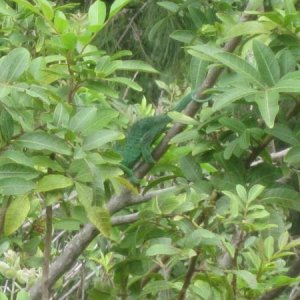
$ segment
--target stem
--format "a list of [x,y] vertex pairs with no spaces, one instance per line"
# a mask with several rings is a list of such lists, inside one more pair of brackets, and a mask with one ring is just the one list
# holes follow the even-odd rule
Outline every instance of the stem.
[[189,264],[188,270],[185,277],[184,283],[181,289],[177,299],[180,300],[184,300],[186,295],[187,290],[192,281],[192,279],[196,269],[196,265],[197,261],[199,255],[197,253],[197,255],[191,258]]
[[42,282],[43,280],[42,299],[44,300],[48,300],[49,298],[49,268],[51,253],[52,230],[52,206],[47,206],[46,209],[46,230],[44,240],[45,245],[44,252],[43,272],[42,277],[43,275]]
[[15,287],[15,277],[12,281],[12,286],[10,300],[13,300],[14,299]]

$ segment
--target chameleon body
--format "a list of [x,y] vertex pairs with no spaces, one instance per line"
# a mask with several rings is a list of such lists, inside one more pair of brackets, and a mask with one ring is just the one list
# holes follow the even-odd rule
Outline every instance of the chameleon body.
[[[121,163],[125,170],[132,170],[135,164],[142,158],[148,163],[155,163],[155,162],[151,154],[152,150],[151,146],[158,136],[163,133],[166,127],[172,120],[166,113],[161,115],[153,116],[144,118],[135,122],[129,130],[125,142],[125,144],[122,150],[122,155],[123,159]],[[181,99],[178,103],[173,110],[176,111],[181,111],[192,101],[193,97],[193,93],[191,93]]]

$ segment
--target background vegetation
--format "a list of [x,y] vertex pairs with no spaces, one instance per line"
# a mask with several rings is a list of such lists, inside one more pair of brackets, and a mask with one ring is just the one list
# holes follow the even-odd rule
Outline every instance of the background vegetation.
[[[299,96],[300,92],[299,47],[300,18],[298,1],[289,0],[249,1],[213,0],[141,1],[118,0],[112,1],[83,1],[77,4],[72,1],[24,0],[0,1],[0,71],[0,299],[276,299],[299,298],[300,264],[298,257],[299,212],[300,116]],[[132,171],[140,181],[137,186],[122,172],[122,147],[129,128],[137,119],[167,113],[174,120],[153,146],[155,165],[140,161]],[[182,112],[169,112],[180,99],[192,91],[195,100]]]

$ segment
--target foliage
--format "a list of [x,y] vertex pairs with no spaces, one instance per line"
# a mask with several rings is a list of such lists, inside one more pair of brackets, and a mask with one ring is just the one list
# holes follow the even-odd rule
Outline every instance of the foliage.
[[[1,40],[0,109],[0,253],[1,257],[0,270],[1,298],[27,299],[29,289],[41,275],[43,256],[48,245],[43,236],[49,230],[44,208],[53,207],[52,261],[65,250],[73,236],[87,223],[92,223],[100,233],[81,254],[69,273],[65,274],[65,283],[59,280],[53,288],[57,299],[76,292],[92,299],[256,299],[272,288],[288,286],[295,291],[300,279],[298,274],[285,274],[297,253],[300,240],[295,237],[299,230],[290,215],[300,212],[299,197],[299,79],[299,38],[300,20],[295,1],[268,1],[262,10],[251,10],[253,19],[239,23],[244,1],[237,2],[228,0],[204,1],[185,0],[152,2],[142,10],[144,3],[128,5],[128,0],[116,0],[110,4],[97,0],[83,13],[72,3],[56,3],[45,0],[0,1]],[[118,148],[135,119],[154,115],[156,111],[166,111],[183,95],[196,90],[214,65],[224,68],[217,83],[205,92],[206,101],[199,101],[202,109],[192,118],[177,112],[168,114],[174,121],[186,124],[186,129],[171,139],[168,151],[154,166],[138,187],[127,179],[120,167],[121,157]],[[142,33],[150,39],[138,41],[150,51],[152,46],[154,58],[146,61],[159,65],[164,59],[156,54],[164,45],[160,41],[165,39],[164,57],[169,59],[182,73],[174,75],[174,82],[164,81],[167,72],[159,76],[156,68],[137,58],[135,41],[129,38],[125,43],[135,55],[131,60],[131,51],[110,47],[116,39],[111,28],[123,17],[139,15],[137,24],[148,22],[149,31]],[[139,104],[132,100],[128,88],[142,94],[143,89],[134,76],[135,72],[151,74],[161,95],[158,103],[168,108],[162,109],[149,104],[156,101],[144,98]],[[126,187],[131,193],[131,200],[112,216],[108,203]],[[235,53],[225,52],[221,45],[235,38],[241,39]],[[159,12],[152,24],[147,16],[153,4]],[[109,43],[102,41],[103,37],[109,38]],[[259,7],[260,1],[251,1]]]

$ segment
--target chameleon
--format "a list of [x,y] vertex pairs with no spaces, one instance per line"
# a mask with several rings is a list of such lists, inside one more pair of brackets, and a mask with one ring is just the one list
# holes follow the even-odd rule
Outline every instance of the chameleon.
[[[121,166],[123,166],[123,170],[127,173],[133,169],[135,164],[142,158],[148,163],[156,163],[151,154],[152,150],[152,145],[156,138],[163,133],[166,127],[172,120],[167,114],[160,115],[148,117],[143,118],[137,121],[131,126],[125,139],[125,143],[121,152],[123,159],[121,162]],[[193,99],[193,93],[191,92],[180,100],[176,106],[174,107],[173,111],[182,111]]]

